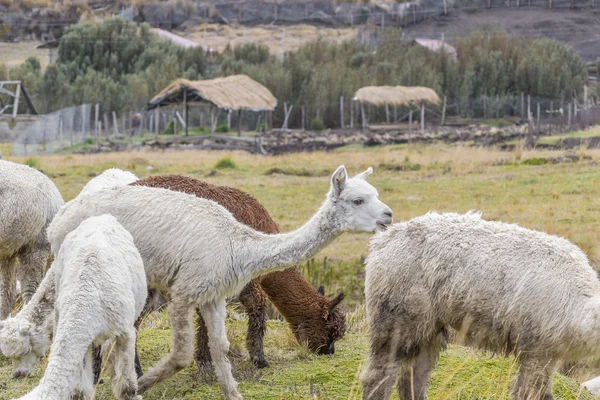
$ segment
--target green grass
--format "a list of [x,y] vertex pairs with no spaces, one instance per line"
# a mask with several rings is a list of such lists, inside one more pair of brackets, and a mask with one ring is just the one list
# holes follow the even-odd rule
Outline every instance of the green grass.
[[[596,268],[600,267],[600,168],[600,150],[581,150],[577,153],[592,158],[565,164],[523,165],[522,160],[547,158],[561,153],[545,151],[516,151],[511,153],[454,146],[449,152],[422,145],[396,145],[374,148],[352,146],[336,151],[265,157],[239,152],[209,152],[203,151],[115,153],[88,155],[56,155],[36,158],[39,167],[54,180],[66,200],[72,199],[91,177],[110,167],[127,169],[142,177],[157,173],[180,173],[213,183],[237,187],[254,195],[269,211],[284,232],[297,228],[316,211],[329,187],[329,175],[339,164],[345,164],[351,176],[373,165],[376,169],[369,179],[379,191],[381,199],[393,209],[395,221],[405,220],[425,213],[430,210],[463,212],[474,209],[483,211],[483,218],[518,223],[523,226],[559,235],[571,240],[585,251]],[[272,367],[257,372],[245,358],[232,357],[241,392],[248,399],[360,399],[357,377],[367,351],[364,311],[364,268],[360,258],[366,256],[369,234],[350,233],[341,236],[311,261],[302,265],[302,272],[316,288],[323,283],[329,296],[345,291],[346,295],[342,308],[348,312],[352,332],[336,346],[336,356],[319,357],[308,354],[295,344],[284,324],[274,320],[270,321],[266,342],[266,353]],[[444,355],[435,371],[430,391],[431,399],[506,399],[510,380],[516,369],[511,359],[493,357],[454,345]],[[220,391],[214,382],[209,385],[199,382],[193,366],[145,394],[144,399],[221,399]],[[146,369],[169,350],[170,336],[163,316],[156,316],[154,328],[145,327],[140,334],[141,358]],[[34,377],[19,381],[11,380],[8,360],[0,359],[0,400],[20,395],[37,383],[43,370],[39,368]],[[579,388],[577,382],[558,376],[554,379],[556,399],[576,399]],[[235,350],[244,352],[245,320],[228,319],[229,337]],[[216,175],[206,175],[225,159],[237,167],[220,169]],[[109,388],[105,385],[99,389],[97,400],[110,399]],[[600,368],[591,368],[581,379],[600,374]],[[419,168],[385,168],[415,163]],[[498,165],[498,160],[508,160],[504,165]],[[287,172],[266,174],[269,170]],[[145,170],[150,164],[155,170]],[[24,163],[25,158],[13,159]]]

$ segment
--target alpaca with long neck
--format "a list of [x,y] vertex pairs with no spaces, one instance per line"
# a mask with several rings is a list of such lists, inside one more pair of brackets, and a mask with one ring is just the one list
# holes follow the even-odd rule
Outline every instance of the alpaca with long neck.
[[[306,343],[310,350],[324,354],[332,354],[335,350],[335,342],[343,337],[345,330],[345,316],[336,308],[343,298],[343,293],[331,300],[324,296],[324,292],[319,292],[306,280],[297,267],[264,275],[250,282],[238,296],[244,307],[249,319],[246,340],[247,348],[254,366],[263,367],[268,365],[264,355],[263,340],[266,329],[267,296],[286,320],[299,343]],[[217,202],[230,211],[237,220],[256,230],[268,233],[279,233],[279,228],[268,212],[253,196],[236,188],[215,185],[188,177],[177,175],[159,175],[136,181],[131,185],[163,188],[186,193]],[[198,309],[195,360],[200,370],[207,370],[211,362],[206,326]]]
[[48,229],[48,236],[54,250],[59,248],[65,236],[83,220],[94,215],[111,214],[131,233],[143,259],[149,285],[162,291],[169,300],[167,311],[172,330],[173,344],[170,353],[139,379],[139,389],[141,393],[190,364],[193,352],[193,308],[199,306],[207,326],[211,356],[220,385],[227,399],[240,399],[227,355],[229,347],[225,329],[226,304],[225,299],[240,292],[249,281],[263,274],[282,269],[316,253],[345,231],[382,231],[392,220],[392,210],[379,200],[377,190],[366,181],[366,176],[371,170],[350,179],[342,165],[333,173],[329,191],[323,204],[316,214],[301,228],[286,234],[265,234],[240,223],[223,207],[212,201],[165,189],[131,186],[102,190],[77,199],[63,207]]
[[132,236],[110,214],[88,218],[66,236],[54,262],[47,275],[53,278],[56,295],[55,310],[54,336],[47,367],[38,387],[21,399],[65,400],[74,396],[81,399],[92,399],[93,393],[92,346],[104,344],[108,339],[114,343],[113,382],[113,390],[117,400],[142,400],[137,394],[137,377],[135,373],[134,359],[136,334],[134,324],[146,301],[147,287],[142,259],[134,244]]

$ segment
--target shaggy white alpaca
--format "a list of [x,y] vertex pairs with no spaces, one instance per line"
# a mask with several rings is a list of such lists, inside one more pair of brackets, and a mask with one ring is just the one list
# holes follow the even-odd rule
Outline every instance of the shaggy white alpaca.
[[595,378],[594,378],[585,382],[580,385],[589,391],[593,394],[597,396],[600,396],[600,376]]
[[167,307],[173,338],[171,353],[139,379],[139,393],[190,365],[193,355],[193,335],[192,312],[199,304],[208,329],[211,355],[218,379],[227,399],[240,399],[227,355],[229,347],[224,324],[226,315],[225,298],[238,293],[251,279],[271,271],[284,268],[316,253],[343,232],[349,230],[376,231],[391,223],[392,211],[378,199],[378,192],[365,180],[372,168],[354,178],[347,178],[346,169],[341,165],[332,176],[330,189],[321,208],[304,226],[290,233],[269,235],[254,230],[240,223],[223,207],[212,201],[170,190],[137,186],[129,186],[100,191],[91,196],[83,196],[62,208],[48,230],[49,239],[54,250],[60,246],[65,235],[84,219],[94,215],[108,213],[114,216],[132,235],[144,261],[149,285],[163,291],[170,300]]
[[[12,311],[17,294],[16,285],[17,278],[19,278],[23,299],[25,303],[29,302],[40,283],[46,269],[50,252],[50,248],[46,238],[45,229],[64,202],[57,188],[51,180],[42,173],[27,166],[3,160],[0,161],[0,319],[6,318]],[[19,268],[16,267],[19,260]]]
[[73,231],[66,236],[55,261],[51,267],[56,293],[54,335],[47,367],[38,387],[21,399],[66,400],[76,391],[78,398],[89,399],[93,396],[92,345],[101,345],[108,340],[114,341],[113,391],[118,400],[141,399],[137,393],[137,377],[134,370],[135,334],[134,324],[144,306],[147,294],[146,278],[142,260],[130,234],[110,214],[86,219]]
[[397,381],[400,400],[425,399],[430,374],[446,342],[447,328],[451,327],[463,334],[466,345],[517,356],[520,368],[513,392],[513,399],[552,399],[552,375],[561,361],[574,361],[599,354],[600,347],[600,284],[597,275],[580,249],[565,239],[505,223],[483,221],[479,214],[430,214],[397,224],[372,239],[370,253],[366,261],[366,280],[365,287],[367,316],[370,327],[371,351],[361,377],[365,399],[388,399],[393,386]]
[[[32,298],[14,318],[9,318],[3,322],[0,328],[0,349],[5,356],[12,359],[13,367],[13,377],[17,378],[28,376],[46,352],[50,343],[50,339],[54,317],[53,313],[55,297],[54,288],[54,278],[52,269],[50,269]],[[78,196],[87,195],[104,188],[110,188],[118,186],[124,186],[138,179],[134,174],[114,168],[111,168],[89,181]]]

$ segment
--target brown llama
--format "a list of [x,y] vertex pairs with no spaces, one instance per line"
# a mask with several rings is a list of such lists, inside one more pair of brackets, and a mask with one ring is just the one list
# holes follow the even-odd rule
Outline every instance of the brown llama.
[[[336,307],[344,298],[343,292],[331,300],[324,296],[322,288],[318,291],[307,281],[297,268],[290,268],[260,277],[250,282],[238,296],[247,313],[249,320],[246,342],[249,354],[254,365],[260,368],[268,366],[264,356],[263,343],[266,325],[267,296],[286,320],[298,341],[307,345],[310,350],[323,354],[332,354],[335,350],[334,343],[345,334],[345,317]],[[164,175],[150,177],[130,184],[141,186],[160,188],[191,194],[214,201],[230,211],[237,220],[255,229],[268,233],[279,233],[279,229],[265,208],[252,195],[231,187],[214,185],[188,177],[177,175]],[[195,356],[195,360],[200,370],[210,370],[210,357],[207,331],[202,317],[198,311],[197,346]]]

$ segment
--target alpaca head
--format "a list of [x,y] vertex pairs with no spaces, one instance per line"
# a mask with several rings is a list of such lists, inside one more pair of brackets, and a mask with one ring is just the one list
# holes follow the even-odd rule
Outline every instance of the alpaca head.
[[348,231],[360,231],[373,232],[385,230],[387,226],[392,223],[392,210],[385,204],[378,199],[378,193],[376,189],[367,182],[367,176],[374,172],[371,167],[362,173],[352,178],[348,178],[347,171],[343,165],[336,169],[331,178],[331,186],[328,194],[328,198],[332,203],[335,215],[339,218],[338,225],[341,230]]
[[[13,378],[27,377],[38,363],[47,348],[47,344],[41,348],[35,345],[37,333],[31,323],[19,318],[9,318],[0,322],[0,349],[4,356],[12,359],[13,369]],[[41,337],[40,343],[48,342]]]
[[336,308],[340,304],[344,297],[343,292],[331,300],[324,296],[324,287],[320,286],[318,292],[321,296],[321,301],[318,303],[321,308],[321,315],[319,319],[301,323],[295,331],[297,340],[301,343],[306,344],[308,348],[312,351],[322,355],[335,354],[335,342],[339,340],[344,336],[346,329],[346,319],[344,314]]

